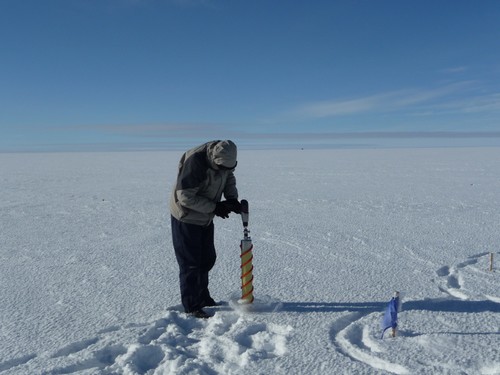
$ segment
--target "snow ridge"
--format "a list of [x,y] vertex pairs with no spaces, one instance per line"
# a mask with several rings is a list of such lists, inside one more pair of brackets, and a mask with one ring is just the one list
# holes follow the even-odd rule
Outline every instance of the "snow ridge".
[[[469,279],[476,280],[478,275],[482,275],[491,281],[492,274],[486,271],[488,253],[481,253],[470,257],[454,266],[446,265],[437,269],[436,274],[440,277],[436,282],[440,291],[447,294],[448,298],[428,299],[421,301],[410,301],[403,304],[400,320],[411,320],[413,315],[419,315],[423,311],[448,312],[469,314],[487,312],[500,313],[500,306],[495,299],[482,293],[478,296],[484,300],[473,301],[479,294],[463,287],[464,281],[470,278],[466,275],[472,272],[475,277]],[[394,358],[398,356],[391,352],[399,338],[382,341],[377,339],[378,323],[380,319],[381,313],[368,306],[365,310],[360,309],[356,312],[347,313],[332,324],[330,334],[334,347],[344,355],[355,361],[361,362],[375,369],[395,374],[408,374],[412,372],[409,368],[395,362]],[[398,335],[424,345],[428,349],[434,351],[433,347],[428,341],[429,333],[401,330]],[[454,367],[438,361],[429,360],[420,360],[420,364],[427,368],[439,369],[439,372],[458,371],[459,367]],[[437,342],[450,342],[445,332],[440,333],[445,336],[440,339],[437,327],[444,322],[440,319],[434,322],[432,334]],[[500,363],[496,363],[481,367],[480,374],[500,374]],[[494,331],[484,332],[476,335],[489,335],[493,337],[499,333]],[[468,269],[472,266],[481,264],[481,268]]]
[[192,373],[213,374],[223,373],[228,374],[239,373],[251,363],[255,365],[260,361],[285,355],[287,351],[287,340],[292,327],[271,323],[253,321],[250,315],[228,309],[224,311],[217,311],[212,318],[205,320],[196,319],[178,311],[168,311],[162,318],[150,323],[132,324],[122,327],[111,327],[94,337],[67,345],[52,353],[26,356],[0,364],[0,373],[13,368],[27,372],[37,373],[36,369],[44,369],[42,373],[48,375],[79,373],[122,374],[128,375],[145,374],[165,374],[169,373],[182,374]]

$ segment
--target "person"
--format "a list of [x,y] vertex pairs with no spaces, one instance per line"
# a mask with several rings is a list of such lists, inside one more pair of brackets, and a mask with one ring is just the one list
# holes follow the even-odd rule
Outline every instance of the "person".
[[[179,272],[181,299],[185,312],[198,318],[206,318],[210,317],[202,308],[217,305],[208,289],[209,279],[208,274],[215,264],[216,258],[216,252],[214,244],[214,216],[228,218],[231,212],[240,213],[241,209],[234,173],[237,163],[237,146],[230,140],[214,140],[184,152],[179,162],[177,179],[170,198],[171,225],[173,246],[179,267]],[[223,194],[225,199],[221,201]]]

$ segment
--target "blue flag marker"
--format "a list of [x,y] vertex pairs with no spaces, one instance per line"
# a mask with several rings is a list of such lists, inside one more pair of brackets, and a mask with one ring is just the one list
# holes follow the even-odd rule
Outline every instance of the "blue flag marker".
[[386,309],[381,323],[382,333],[381,338],[383,338],[384,334],[387,329],[392,328],[393,332],[392,333],[392,337],[395,337],[395,334],[397,325],[397,321],[398,317],[397,317],[399,305],[399,292],[395,292],[394,297],[390,301]]

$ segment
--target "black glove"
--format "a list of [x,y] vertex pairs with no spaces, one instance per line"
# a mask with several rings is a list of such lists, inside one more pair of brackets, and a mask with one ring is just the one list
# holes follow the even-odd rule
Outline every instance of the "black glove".
[[230,209],[230,211],[235,213],[237,214],[241,214],[241,203],[236,199],[230,199],[225,201],[226,206]]
[[216,204],[216,209],[215,207],[214,213],[215,215],[224,219],[229,217],[229,212],[230,214],[231,210],[227,205],[226,202],[219,202],[217,203]]

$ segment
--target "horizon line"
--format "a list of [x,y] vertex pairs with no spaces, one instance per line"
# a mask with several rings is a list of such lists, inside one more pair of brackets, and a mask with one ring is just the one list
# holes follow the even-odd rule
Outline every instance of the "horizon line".
[[[202,143],[218,139],[231,139],[237,143],[241,149],[305,149],[330,149],[351,148],[355,149],[366,148],[411,148],[462,147],[500,147],[500,131],[369,131],[347,132],[327,132],[315,133],[311,132],[297,133],[252,133],[229,131],[223,137],[206,135],[202,137],[191,134],[182,135],[178,134],[172,139],[163,136],[157,141],[118,141],[74,143],[29,143],[0,147],[0,153],[36,153],[59,152],[81,152],[170,151],[174,151],[188,149]],[[415,143],[403,143],[399,144],[389,143],[399,139],[408,141],[415,140]],[[476,143],[480,139],[489,139],[493,142],[482,144]],[[344,141],[349,139],[357,141],[346,143],[337,143],[334,141]],[[468,139],[477,141],[466,145],[462,142]],[[434,140],[440,143],[426,143],[422,140]],[[463,141],[458,144],[446,143],[454,141]]]

